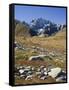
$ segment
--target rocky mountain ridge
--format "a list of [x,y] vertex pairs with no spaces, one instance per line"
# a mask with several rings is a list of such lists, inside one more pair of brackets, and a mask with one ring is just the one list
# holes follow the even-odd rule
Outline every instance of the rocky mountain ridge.
[[55,34],[61,30],[66,27],[66,25],[62,25],[56,24],[48,20],[46,20],[42,18],[37,18],[39,19],[34,19],[29,23],[31,24],[26,23],[25,21],[21,22],[17,20],[15,20],[15,31],[16,35],[27,36],[38,36],[43,37],[44,36],[45,37],[50,36]]

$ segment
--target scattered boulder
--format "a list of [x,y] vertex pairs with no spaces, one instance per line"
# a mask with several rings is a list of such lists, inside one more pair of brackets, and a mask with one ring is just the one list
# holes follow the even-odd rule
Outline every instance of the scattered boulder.
[[48,75],[47,68],[44,66],[40,66],[37,70],[36,74],[38,77],[39,78],[43,80],[47,79]]
[[39,78],[43,80],[47,79],[47,76],[43,76],[41,77]]
[[22,69],[20,69],[19,72],[21,74],[25,71]]
[[50,52],[49,55],[54,56],[55,56],[54,52]]
[[66,81],[66,72],[65,71],[61,71],[56,78],[57,83],[59,81]]
[[21,73],[20,78],[25,79],[26,77],[26,75],[22,74]]
[[66,76],[61,76],[62,77],[58,77],[56,80],[56,82],[62,81],[66,81]]
[[29,59],[29,61],[37,61],[38,60],[43,61],[43,58],[39,56],[31,56]]
[[52,78],[56,78],[61,71],[61,68],[57,67],[56,68],[52,68],[50,72],[48,72],[48,75],[52,77]]
[[14,42],[14,45],[15,49],[26,50],[23,46],[16,42]]
[[47,55],[39,55],[37,56],[31,56],[29,59],[30,62],[32,60],[37,61],[38,60],[43,61],[44,59],[43,58]]
[[31,80],[33,76],[34,75],[29,75],[24,79],[27,80]]

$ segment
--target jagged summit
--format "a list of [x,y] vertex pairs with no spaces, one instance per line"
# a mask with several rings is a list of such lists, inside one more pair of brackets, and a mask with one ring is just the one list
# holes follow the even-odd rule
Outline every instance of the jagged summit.
[[[38,18],[36,19],[32,19],[32,20],[29,24],[26,22],[25,21],[21,22],[17,20],[15,20],[15,29],[17,34],[18,31],[18,36],[20,32],[20,35],[24,35],[30,34],[27,36],[50,36],[56,33],[61,30],[65,27],[67,26],[65,25],[56,24],[48,20],[42,18]],[[26,34],[26,32],[27,32],[27,33]],[[25,34],[23,34],[23,33],[24,33]]]

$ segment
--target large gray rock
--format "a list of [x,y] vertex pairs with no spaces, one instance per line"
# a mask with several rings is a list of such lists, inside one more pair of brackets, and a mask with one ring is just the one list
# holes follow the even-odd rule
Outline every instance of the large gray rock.
[[66,76],[63,76],[56,78],[56,82],[62,81],[66,81]]
[[33,77],[33,75],[29,75],[24,79],[27,80],[31,80]]
[[43,61],[44,59],[43,58],[47,55],[39,55],[37,56],[31,56],[29,59],[29,61],[34,60],[35,61],[39,60]]
[[66,72],[65,71],[61,71],[56,78],[57,83],[59,81],[66,81]]
[[48,75],[52,77],[52,78],[56,78],[61,71],[61,68],[59,67],[55,67],[57,68],[52,68],[50,72],[48,72]]

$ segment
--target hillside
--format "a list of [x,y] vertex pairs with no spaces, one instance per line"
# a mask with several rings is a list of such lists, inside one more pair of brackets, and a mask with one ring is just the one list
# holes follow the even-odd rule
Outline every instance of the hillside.
[[60,38],[66,39],[66,27],[64,28],[58,32],[55,36],[55,38],[59,37]]
[[20,22],[16,24],[15,27],[15,36],[24,36],[22,37],[30,36],[29,29],[30,28],[26,25]]
[[54,49],[61,51],[67,50],[66,49],[66,30],[62,31],[58,31],[60,32],[56,33],[56,35],[48,37],[37,37],[39,36],[30,37],[26,38],[25,36],[25,40],[23,36],[16,37],[16,40],[17,42],[22,44],[28,47],[35,46],[37,46],[49,49],[49,50]]
[[[15,83],[16,85],[21,84],[26,84],[41,83],[53,83],[62,82],[66,82],[66,78],[63,79],[65,80],[61,80],[61,79],[57,81],[56,82],[56,78],[52,78],[51,76],[46,76],[48,77],[44,76],[47,78],[42,79],[36,75],[37,70],[40,69],[41,66],[45,66],[43,67],[48,68],[50,66],[52,66],[51,69],[53,68],[57,68],[57,67],[61,69],[64,73],[65,77],[66,77],[66,27],[63,28],[54,34],[54,33],[49,36],[45,37],[45,36],[40,37],[40,35],[38,35],[30,36],[29,30],[31,29],[25,24],[19,23],[16,25],[16,27],[15,31],[16,29],[15,41],[17,42],[16,45],[17,47],[15,49],[15,69],[21,67],[19,68],[23,67],[28,68],[26,67],[31,67],[30,69],[32,68],[33,67],[34,68],[33,73],[34,71],[34,77],[31,78],[33,79],[27,80],[29,79],[25,80],[27,79],[23,76],[21,77],[22,74],[16,75],[19,73],[15,72]],[[31,57],[36,57],[40,55],[44,55],[46,56],[41,59],[44,61],[42,61],[39,59],[36,60],[35,58],[33,62],[32,59],[30,62],[29,59]],[[25,77],[26,75],[28,73],[25,73]],[[45,72],[41,71],[43,72],[42,74]],[[42,30],[42,32],[41,35],[43,32]],[[30,70],[28,72],[30,71],[33,72]]]
[[29,24],[26,22],[25,21],[21,22],[17,20],[15,20],[15,34],[18,35],[23,36],[24,34],[24,37],[30,36],[34,37],[32,36],[38,36],[42,37],[45,36],[43,37],[51,36],[57,33],[62,29],[67,26],[65,25],[59,25],[52,22],[48,20],[46,20],[42,18],[37,18],[39,19],[32,20]]

